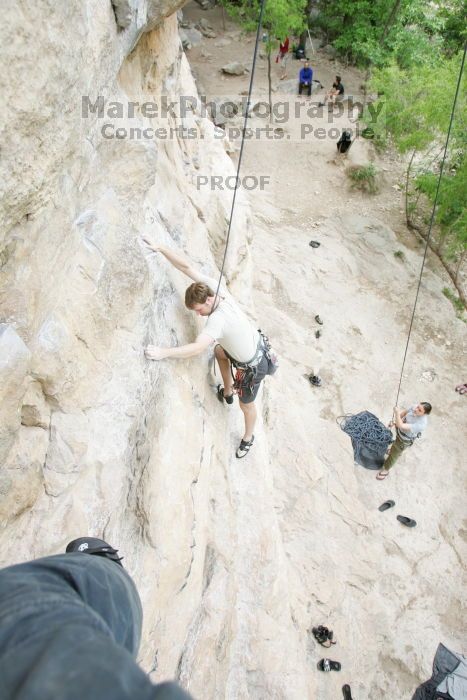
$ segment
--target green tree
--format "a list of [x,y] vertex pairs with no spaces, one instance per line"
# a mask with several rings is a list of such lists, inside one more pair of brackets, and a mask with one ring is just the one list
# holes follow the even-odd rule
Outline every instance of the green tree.
[[458,52],[463,46],[467,38],[467,32],[465,18],[467,14],[467,0],[380,0],[321,0],[318,6],[319,12],[316,24],[325,32],[328,41],[332,43],[342,57],[349,62],[362,66],[373,66],[380,67],[394,60],[402,67],[407,68],[425,61],[432,61],[440,51],[449,56]]
[[[434,202],[442,154],[451,116],[452,104],[456,89],[462,58],[461,54],[448,58],[439,54],[435,61],[403,69],[395,62],[374,72],[372,86],[380,96],[377,102],[369,106],[362,118],[374,131],[376,144],[382,149],[392,142],[400,153],[408,155],[405,192],[406,196],[406,219],[408,227],[416,229],[423,234],[423,230],[418,223],[426,197],[431,206]],[[440,187],[436,214],[437,240],[433,241],[432,247],[441,258],[465,304],[466,298],[459,284],[459,271],[466,258],[467,244],[467,173],[466,154],[467,138],[466,81],[464,73],[463,83],[459,94],[446,162]],[[454,261],[454,269],[449,263]],[[378,119],[373,118],[378,113]]]

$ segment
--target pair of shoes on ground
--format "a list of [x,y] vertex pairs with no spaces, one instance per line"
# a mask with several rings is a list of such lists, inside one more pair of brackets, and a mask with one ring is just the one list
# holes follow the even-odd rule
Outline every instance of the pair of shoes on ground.
[[[320,325],[323,325],[323,322],[318,313],[315,317],[315,321]],[[315,332],[315,336],[318,340],[321,337],[322,333],[319,329]],[[321,381],[317,384],[311,380],[311,377],[317,375],[310,375],[310,379],[311,383],[318,386],[320,385]]]
[[70,542],[65,549],[66,553],[72,553],[81,552],[86,554],[99,556],[110,560],[122,566],[121,562],[122,558],[118,556],[118,550],[114,548],[104,541],[100,539],[91,537],[81,537]]
[[467,394],[467,383],[465,384],[461,384],[455,387],[455,391],[462,395],[465,394]]
[[[397,519],[399,522],[407,527],[415,527],[417,523],[414,519],[401,515],[397,515]],[[392,500],[387,500],[379,506],[378,510],[383,512],[389,509],[394,506],[395,506],[395,502]]]
[[[312,633],[317,642],[322,646],[329,648],[337,642],[333,638],[333,631],[322,625],[319,626],[312,628]],[[339,671],[341,670],[341,663],[327,658],[323,658],[318,662],[317,666],[321,671],[328,672],[332,670]]]
[[[322,646],[329,647],[337,642],[333,638],[333,631],[324,626],[320,625],[320,626],[312,628],[312,633],[315,638]],[[341,671],[341,663],[327,658],[322,658],[317,665],[318,669],[324,672],[337,671]],[[342,689],[344,700],[352,700],[351,690],[349,685],[345,684]]]

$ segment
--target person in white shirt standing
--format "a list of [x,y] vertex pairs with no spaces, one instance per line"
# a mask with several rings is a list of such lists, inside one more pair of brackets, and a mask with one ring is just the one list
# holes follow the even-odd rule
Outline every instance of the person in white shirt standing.
[[413,445],[415,439],[421,436],[426,427],[428,422],[427,417],[431,412],[432,408],[431,404],[427,402],[421,402],[406,410],[401,410],[396,406],[394,410],[395,421],[389,425],[396,427],[396,438],[392,445],[385,462],[384,467],[375,477],[379,480],[383,480],[388,476],[391,469],[404,450]]
[[[240,407],[244,415],[245,427],[244,435],[236,452],[237,458],[245,457],[253,444],[257,412],[254,404],[261,382],[267,374],[273,374],[276,368],[275,359],[271,352],[268,341],[252,324],[227,290],[222,285],[216,295],[218,283],[215,279],[207,277],[197,270],[179,254],[171,249],[155,245],[145,237],[144,241],[153,252],[160,252],[177,269],[194,281],[187,289],[185,295],[185,306],[200,316],[207,317],[206,326],[194,342],[179,347],[163,348],[148,344],[145,350],[146,358],[152,360],[161,360],[167,358],[188,358],[200,354],[212,344],[217,343],[214,350],[225,386],[218,388],[218,399],[232,405],[234,392],[238,394]],[[237,369],[235,380],[232,375],[231,364]]]

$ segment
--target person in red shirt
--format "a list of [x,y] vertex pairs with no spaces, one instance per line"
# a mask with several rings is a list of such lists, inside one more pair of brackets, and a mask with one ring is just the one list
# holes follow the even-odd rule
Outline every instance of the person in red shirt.
[[282,41],[280,41],[279,47],[279,51],[276,58],[276,63],[281,63],[282,73],[279,80],[282,80],[287,77],[287,66],[289,47],[289,38],[287,37]]

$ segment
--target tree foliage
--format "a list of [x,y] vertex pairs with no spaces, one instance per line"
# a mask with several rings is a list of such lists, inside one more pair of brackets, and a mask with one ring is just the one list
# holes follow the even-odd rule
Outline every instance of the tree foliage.
[[[462,53],[452,56],[439,53],[429,63],[403,68],[395,60],[389,65],[374,72],[371,85],[379,93],[379,99],[364,113],[364,120],[372,126],[377,144],[382,147],[391,143],[402,153],[411,153],[406,177],[406,199],[407,223],[413,226],[416,218],[420,216],[424,203],[431,207],[435,201],[442,158],[462,61]],[[467,249],[467,102],[466,77],[464,72],[458,96],[442,178],[439,189],[435,222],[437,226],[437,251],[458,263],[453,277],[456,282],[461,264],[465,258]],[[372,113],[379,112],[378,120],[370,118]]]
[[382,66],[393,59],[402,67],[406,68],[424,61],[430,62],[438,51],[450,55],[457,53],[466,41],[466,28],[467,0],[433,0],[429,3],[425,0],[320,0],[316,25],[325,31],[328,39],[342,56],[348,61],[362,66]]
[[[300,33],[306,25],[305,10],[308,0],[266,0],[264,9],[262,25],[268,35],[268,42],[277,46],[277,38],[282,40],[291,35]],[[230,15],[237,19],[247,30],[252,31],[256,29],[261,5],[261,0],[238,0],[234,2],[226,0],[221,3],[225,6]]]

